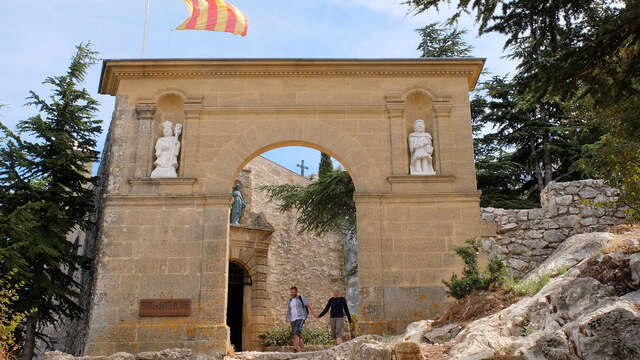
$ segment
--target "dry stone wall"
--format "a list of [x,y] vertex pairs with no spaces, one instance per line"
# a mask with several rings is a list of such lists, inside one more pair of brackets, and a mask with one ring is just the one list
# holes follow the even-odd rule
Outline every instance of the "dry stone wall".
[[602,231],[625,220],[625,208],[610,208],[604,204],[617,200],[618,191],[605,185],[602,180],[583,180],[570,182],[552,182],[541,193],[541,209],[510,210],[494,208],[481,208],[482,220],[495,222],[497,228],[496,235],[483,239],[483,248],[489,254],[503,257],[507,265],[516,276],[522,276],[544,261],[564,240],[573,235],[582,233]]

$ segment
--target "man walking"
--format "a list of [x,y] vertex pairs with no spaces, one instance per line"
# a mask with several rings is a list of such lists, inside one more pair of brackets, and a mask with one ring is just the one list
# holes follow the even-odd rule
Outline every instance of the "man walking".
[[330,315],[330,324],[332,336],[335,340],[336,345],[341,344],[342,342],[342,331],[345,313],[350,323],[353,322],[352,321],[345,297],[341,297],[338,289],[333,289],[333,298],[330,298],[325,308],[317,318],[319,318],[325,315],[329,309],[331,310]]
[[290,288],[290,298],[288,304],[288,308],[286,317],[286,321],[290,322],[292,331],[294,336],[294,352],[303,351],[304,349],[304,344],[302,338],[302,330],[304,323],[310,311],[315,317],[318,317],[306,298],[302,295],[298,295],[297,287],[294,286]]

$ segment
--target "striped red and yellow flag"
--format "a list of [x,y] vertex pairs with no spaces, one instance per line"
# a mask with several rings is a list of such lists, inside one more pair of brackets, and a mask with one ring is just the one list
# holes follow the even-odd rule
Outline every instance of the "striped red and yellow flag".
[[248,27],[248,21],[245,15],[234,6],[226,1],[222,0],[183,0],[190,12],[189,18],[181,25],[176,29],[181,30],[205,30],[227,32],[243,36],[247,35]]

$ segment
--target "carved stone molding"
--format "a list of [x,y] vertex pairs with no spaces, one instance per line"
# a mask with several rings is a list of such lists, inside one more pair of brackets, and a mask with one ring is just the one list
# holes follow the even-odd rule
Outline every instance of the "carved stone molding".
[[462,77],[467,78],[470,90],[474,88],[484,63],[484,59],[468,58],[466,59],[292,59],[235,59],[151,60],[106,60],[103,65],[102,77],[99,89],[101,94],[116,94],[121,79],[158,78],[177,78],[188,79],[193,78],[258,77],[404,77],[420,78],[429,77]]
[[156,110],[156,105],[152,103],[140,103],[142,104],[137,104],[135,108],[136,114],[138,120],[153,120]]
[[129,184],[134,185],[160,185],[158,184],[165,185],[192,185],[197,182],[197,178],[150,178],[144,177],[146,178],[129,178],[128,180]]
[[433,176],[429,175],[402,175],[398,176],[390,176],[386,179],[392,184],[397,183],[452,183],[456,181],[456,177],[452,175],[437,175]]
[[187,120],[194,119],[199,119],[203,108],[203,98],[189,98],[184,101],[184,105],[185,117]]

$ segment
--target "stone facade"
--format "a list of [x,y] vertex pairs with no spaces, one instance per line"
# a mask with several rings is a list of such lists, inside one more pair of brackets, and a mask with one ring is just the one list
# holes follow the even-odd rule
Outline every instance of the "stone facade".
[[576,234],[606,230],[610,226],[623,222],[625,218],[624,209],[612,209],[602,205],[616,200],[618,191],[605,185],[602,180],[584,180],[569,182],[552,182],[541,193],[541,209],[510,210],[491,208],[482,208],[482,220],[495,222],[497,228],[496,235],[483,239],[483,247],[488,254],[503,257],[507,265],[516,276],[522,276],[544,261],[567,238]]
[[[448,302],[441,280],[462,267],[454,248],[490,229],[481,222],[473,156],[469,99],[483,65],[483,59],[417,60],[107,60],[104,64],[99,92],[117,97],[111,141],[107,152],[107,186],[101,206],[98,264],[91,307],[86,353],[103,354],[124,350],[134,352],[184,346],[198,352],[226,349],[230,336],[226,321],[229,259],[233,259],[233,228],[229,226],[230,191],[246,165],[260,153],[282,146],[301,145],[324,151],[340,161],[353,178],[357,211],[357,237],[360,328],[363,333],[400,333],[409,322],[436,315]],[[182,150],[178,159],[178,179],[151,179],[154,143],[161,134],[161,123],[167,120],[184,125],[181,138]],[[409,176],[408,136],[416,119],[425,120],[425,130],[433,135],[435,176]],[[138,318],[140,299],[191,299],[192,316],[181,318]],[[261,235],[249,240],[257,244]],[[278,283],[278,289],[291,285]]]

